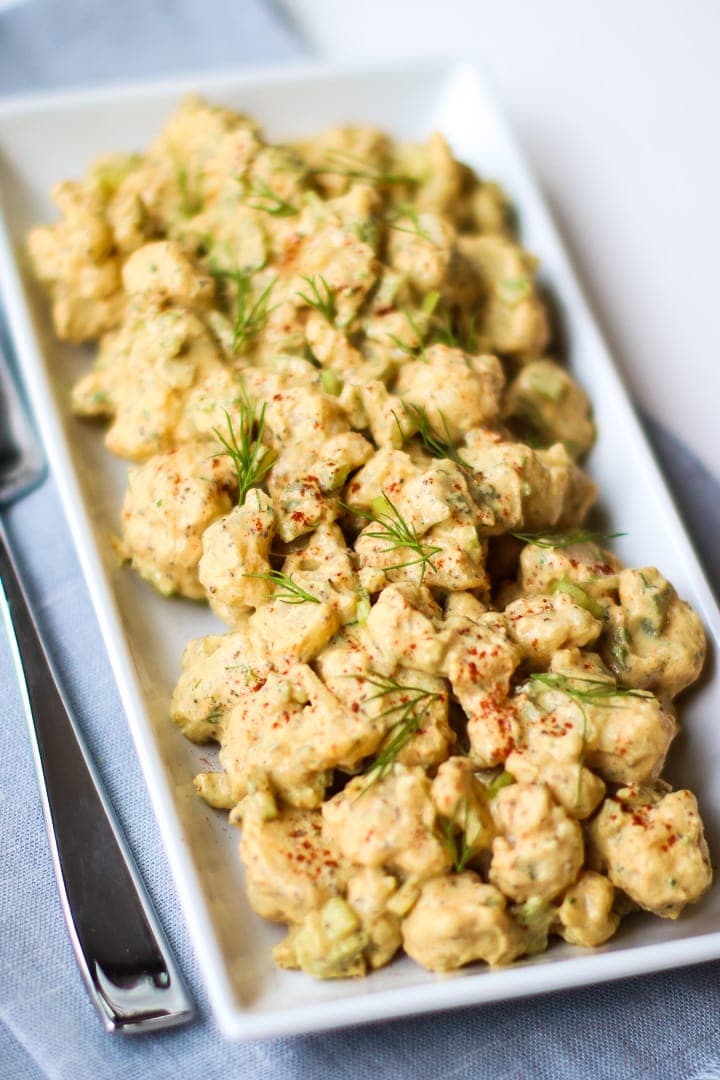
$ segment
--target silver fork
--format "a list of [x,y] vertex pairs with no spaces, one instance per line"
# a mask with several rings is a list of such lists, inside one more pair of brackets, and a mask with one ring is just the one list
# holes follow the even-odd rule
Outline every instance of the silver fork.
[[53,863],[64,914],[77,961],[91,997],[107,1030],[135,1033],[182,1023],[191,1017],[194,1009],[107,797],[55,675],[29,607],[2,519],[2,509],[28,492],[44,476],[44,466],[4,356],[0,339],[0,603],[19,679],[32,742]]

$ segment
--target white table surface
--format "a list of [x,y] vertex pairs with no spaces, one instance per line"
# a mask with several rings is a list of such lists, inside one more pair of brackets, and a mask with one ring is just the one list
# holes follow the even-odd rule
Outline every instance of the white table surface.
[[478,60],[505,109],[553,207],[603,329],[637,401],[685,443],[720,478],[720,61],[720,3],[708,0],[298,0],[280,0],[307,39],[322,54],[336,59],[457,53]]

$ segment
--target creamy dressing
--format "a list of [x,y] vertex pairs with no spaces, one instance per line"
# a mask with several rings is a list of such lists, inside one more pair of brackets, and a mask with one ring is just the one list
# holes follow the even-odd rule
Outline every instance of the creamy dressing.
[[98,158],[84,178],[55,188],[60,221],[32,230],[27,245],[61,339],[98,342],[95,364],[72,391],[77,416],[105,419],[107,449],[131,462],[117,551],[158,591],[206,601],[228,631],[188,643],[172,702],[171,717],[190,740],[218,744],[218,767],[195,778],[198,794],[239,826],[249,900],[258,914],[289,926],[275,961],[319,978],[357,977],[390,962],[400,948],[430,970],[447,971],[478,960],[495,966],[544,950],[553,936],[589,948],[607,941],[632,905],[672,919],[710,887],[711,869],[695,798],[659,779],[677,727],[672,699],[700,675],[706,647],[700,620],[655,567],[628,569],[583,525],[598,493],[580,464],[596,435],[588,396],[551,353],[551,323],[536,282],[537,261],[519,245],[502,189],[455,160],[442,135],[416,145],[365,127],[336,128],[294,145],[270,145],[250,118],[189,97],[145,153]]

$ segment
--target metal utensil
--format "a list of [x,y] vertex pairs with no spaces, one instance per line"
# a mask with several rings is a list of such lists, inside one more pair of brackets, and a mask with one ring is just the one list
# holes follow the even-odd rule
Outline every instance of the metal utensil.
[[[21,687],[32,742],[55,873],[71,941],[87,988],[107,1030],[137,1033],[181,1023],[190,1018],[194,1009],[101,783],[55,675],[29,606],[0,514],[0,603]],[[44,466],[4,356],[0,338],[0,510],[35,486],[44,474]]]

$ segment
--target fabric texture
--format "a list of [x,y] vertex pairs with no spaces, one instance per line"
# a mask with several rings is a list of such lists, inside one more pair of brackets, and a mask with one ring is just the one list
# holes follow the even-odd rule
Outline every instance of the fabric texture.
[[[210,1015],[137,760],[92,609],[52,481],[48,481],[6,514],[9,529],[19,545],[29,590],[67,694],[81,717],[85,735],[199,1009],[196,1021],[182,1028],[132,1039],[105,1035],[82,986],[59,909],[24,719],[6,640],[0,640],[0,1076],[12,1080],[103,1080],[151,1077],[155,1080],[270,1078],[274,1080],[431,1077],[505,1080],[535,1078],[695,1078],[720,1078],[720,963],[548,996],[312,1036],[233,1044],[221,1037]],[[32,0],[0,13],[0,93],[87,82],[290,59],[303,53],[274,9],[255,0],[127,0],[113,4],[90,0]],[[720,560],[715,543],[720,526],[720,488],[681,445],[649,421],[648,427],[719,590]]]

